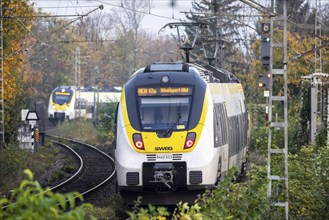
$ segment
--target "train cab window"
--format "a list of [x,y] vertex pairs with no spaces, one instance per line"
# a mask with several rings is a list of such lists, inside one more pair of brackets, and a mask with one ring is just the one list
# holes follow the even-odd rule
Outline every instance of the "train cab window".
[[141,125],[143,130],[166,130],[171,127],[173,127],[173,130],[186,130],[190,111],[190,97],[143,97],[139,98],[139,108]]
[[72,94],[67,92],[68,93],[62,93],[60,92],[56,93],[56,91],[53,95],[53,102],[57,104],[62,105],[66,103],[67,105],[71,100]]

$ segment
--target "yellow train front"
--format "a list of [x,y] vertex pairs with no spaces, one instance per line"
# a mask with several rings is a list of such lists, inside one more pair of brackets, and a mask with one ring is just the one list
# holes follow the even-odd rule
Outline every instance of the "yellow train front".
[[243,171],[243,164],[247,148],[247,116],[242,88],[239,83],[222,83],[211,75],[209,71],[195,65],[184,63],[157,63],[138,70],[127,82],[123,90],[117,112],[116,139],[116,147],[115,152],[118,190],[125,201],[131,205],[138,195],[143,197],[142,203],[163,204],[175,204],[181,200],[193,202],[197,193],[202,193],[205,189],[214,187],[222,178],[230,167],[237,166]]
[[74,119],[75,117],[75,108],[74,110],[75,102],[76,88],[73,86],[62,86],[55,88],[52,92],[49,99],[48,110],[48,119],[51,121],[58,121],[68,119]]

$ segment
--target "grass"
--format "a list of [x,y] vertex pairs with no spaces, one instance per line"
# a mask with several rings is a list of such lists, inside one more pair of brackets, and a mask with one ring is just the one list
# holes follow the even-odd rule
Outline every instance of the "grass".
[[60,151],[56,148],[52,148],[49,143],[46,143],[46,146],[40,148],[38,152],[34,153],[21,149],[14,145],[10,145],[5,149],[0,149],[0,162],[1,166],[0,173],[0,197],[4,197],[7,196],[10,190],[19,186],[19,184],[25,177],[24,172],[23,174],[24,169],[28,168],[37,176],[41,174],[46,170],[50,168],[56,159],[56,154]]
[[74,139],[100,147],[112,147],[112,145],[114,138],[113,132],[109,131],[110,132],[104,132],[97,130],[97,129],[92,123],[92,121],[88,120],[76,120],[72,121],[65,121],[61,123],[54,129],[48,132],[50,134]]
[[[26,178],[23,172],[27,167],[35,175],[36,179],[47,171],[54,169],[55,162],[59,160],[63,160],[58,169],[51,172],[49,179],[45,184],[50,184],[51,181],[57,180],[65,175],[65,174],[74,172],[75,168],[69,161],[69,159],[61,154],[59,149],[52,147],[51,142],[46,139],[46,146],[40,147],[38,152],[34,153],[21,149],[14,145],[9,146],[7,149],[0,149],[0,162],[1,166],[0,173],[0,198],[8,196],[11,189],[18,188],[19,184]],[[46,133],[69,138],[71,138],[89,143],[100,148],[106,152],[110,152],[114,149],[112,144],[114,137],[113,132],[101,132],[94,127],[91,121],[81,120],[74,121],[66,121],[60,124],[54,129]],[[114,195],[109,199],[108,204],[98,207],[94,207],[88,211],[90,213],[98,219],[119,219],[126,218],[127,216],[123,203],[118,195]]]

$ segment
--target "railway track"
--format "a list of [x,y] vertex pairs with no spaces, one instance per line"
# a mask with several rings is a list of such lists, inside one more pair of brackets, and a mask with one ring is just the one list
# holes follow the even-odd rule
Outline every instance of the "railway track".
[[56,145],[58,145],[67,149],[78,159],[80,165],[77,171],[68,179],[56,185],[51,188],[52,191],[62,193],[75,192],[79,192],[84,198],[84,202],[94,203],[99,196],[95,195],[97,191],[110,184],[114,188],[115,183],[112,181],[115,176],[115,170],[114,159],[110,156],[102,151],[91,145],[74,140],[55,136],[48,135]]

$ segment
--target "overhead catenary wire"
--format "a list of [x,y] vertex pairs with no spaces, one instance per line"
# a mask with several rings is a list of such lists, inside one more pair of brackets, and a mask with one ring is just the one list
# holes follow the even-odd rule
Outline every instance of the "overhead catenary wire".
[[[101,10],[103,9],[103,5],[101,5],[96,8],[84,14],[78,16],[80,17],[77,18],[72,20],[60,27],[52,31],[47,35],[49,35],[53,34],[59,31],[73,23],[77,21],[100,9]],[[31,44],[30,48],[34,47],[37,43],[46,43],[38,39],[32,32],[32,35],[35,40],[35,42]],[[7,56],[3,58],[6,59],[26,49],[27,48],[21,48],[20,50],[14,51],[10,54]],[[14,20],[14,18],[17,19],[22,23],[24,28],[28,28],[20,21],[20,19],[24,18],[28,18],[24,16],[15,16],[17,17],[12,17]]]
[[148,15],[161,18],[170,19],[179,21],[181,19],[166,16],[155,14],[147,12],[136,10],[126,7],[122,4],[123,5],[118,5],[111,3],[109,3],[103,0],[92,0],[106,5],[110,5],[110,6],[123,8],[123,9],[132,11],[134,12]]

